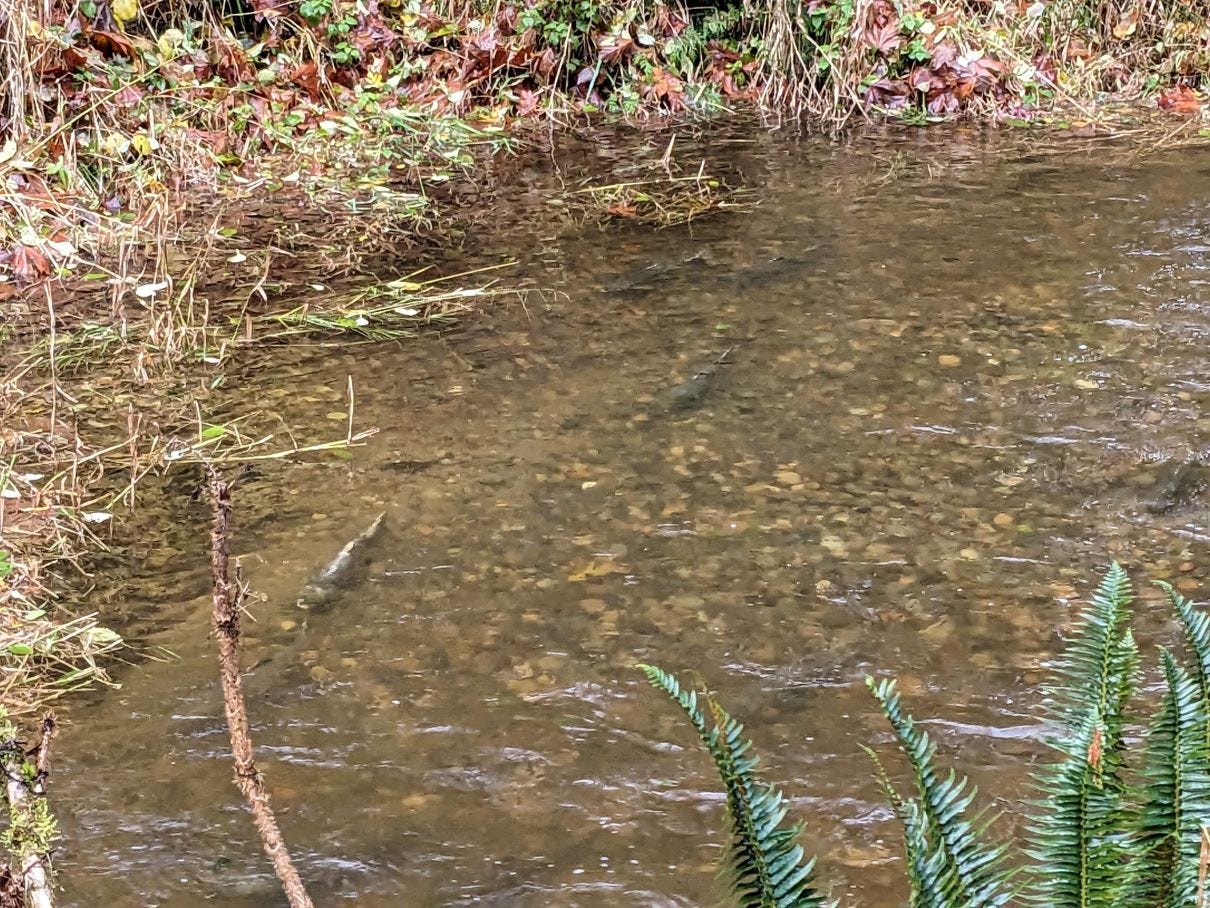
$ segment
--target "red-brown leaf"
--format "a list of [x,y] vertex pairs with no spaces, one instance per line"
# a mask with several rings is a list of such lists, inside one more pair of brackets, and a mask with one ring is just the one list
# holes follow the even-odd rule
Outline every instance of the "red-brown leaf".
[[629,34],[624,33],[600,45],[600,60],[602,64],[614,63],[623,59],[634,49],[635,43]]
[[114,32],[97,30],[89,32],[89,37],[94,47],[107,56],[122,56],[130,59],[134,59],[134,47],[131,41],[124,35]]
[[909,76],[909,84],[916,90],[922,92],[927,92],[933,82],[932,75],[929,70],[923,67],[918,67],[913,70]]
[[1161,93],[1158,99],[1159,108],[1185,114],[1196,113],[1201,109],[1201,102],[1196,92],[1186,85],[1177,85]]
[[313,100],[320,100],[321,93],[318,66],[316,62],[312,60],[297,67],[290,73],[289,80],[301,87]]
[[18,244],[13,251],[9,266],[13,274],[20,280],[28,282],[49,273],[51,268],[49,260],[39,249],[23,244]]
[[138,104],[144,98],[144,92],[135,85],[131,84],[127,84],[115,95],[115,100],[120,106],[130,108]]
[[931,50],[930,65],[935,68],[946,66],[952,63],[957,59],[958,53],[956,46],[950,41],[939,41]]
[[898,22],[896,21],[874,26],[864,32],[863,37],[866,43],[883,54],[888,55],[900,47],[903,42]]

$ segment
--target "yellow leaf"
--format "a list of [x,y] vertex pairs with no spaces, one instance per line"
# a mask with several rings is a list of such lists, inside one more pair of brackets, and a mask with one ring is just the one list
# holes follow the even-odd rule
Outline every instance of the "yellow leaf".
[[152,141],[146,134],[140,132],[133,136],[130,142],[131,147],[138,155],[149,155],[153,149]]
[[177,29],[170,28],[165,30],[156,40],[157,47],[162,58],[169,60],[173,59],[183,44],[185,39],[184,33]]
[[139,5],[138,0],[112,0],[111,7],[111,11],[115,19],[122,23],[133,19],[138,15],[139,9]]
[[568,580],[574,582],[582,582],[591,577],[601,577],[617,572],[620,567],[609,561],[592,561],[568,572]]
[[104,154],[111,156],[123,155],[130,146],[129,140],[120,133],[115,132],[107,135],[103,140],[101,144],[101,149]]

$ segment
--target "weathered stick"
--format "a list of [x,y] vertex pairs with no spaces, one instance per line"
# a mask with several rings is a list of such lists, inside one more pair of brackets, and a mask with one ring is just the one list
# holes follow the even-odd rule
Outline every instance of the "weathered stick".
[[5,793],[8,804],[11,829],[19,830],[13,847],[11,871],[23,894],[25,905],[29,908],[53,908],[53,890],[45,863],[51,840],[57,836],[57,827],[46,805],[44,781],[49,771],[50,743],[57,727],[53,716],[48,715],[43,722],[40,740],[35,752],[27,755],[19,744],[7,748],[2,759],[5,776]]
[[240,672],[240,616],[245,590],[237,573],[233,584],[229,566],[228,545],[231,504],[229,487],[212,471],[209,479],[213,511],[211,557],[213,600],[212,621],[218,644],[225,712],[231,740],[236,783],[248,803],[264,848],[282,885],[291,908],[313,908],[313,904],[291,859],[271,808],[269,795],[262,777],[255,766]]

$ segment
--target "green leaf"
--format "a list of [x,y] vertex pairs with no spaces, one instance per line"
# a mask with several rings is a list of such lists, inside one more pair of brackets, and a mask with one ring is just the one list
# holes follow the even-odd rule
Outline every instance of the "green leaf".
[[1129,876],[1131,885],[1127,903],[1143,908],[1179,908],[1196,904],[1202,827],[1210,821],[1210,775],[1207,771],[1207,753],[1205,736],[1206,710],[1197,681],[1162,648],[1161,659],[1167,690],[1148,736],[1143,790],[1146,797],[1138,825],[1138,833],[1131,851],[1134,858]]
[[1007,904],[1011,896],[1006,886],[1007,874],[1001,867],[1005,853],[1003,845],[986,845],[981,841],[987,825],[980,813],[968,819],[966,813],[976,794],[965,778],[951,772],[942,780],[935,768],[936,749],[927,734],[918,729],[913,719],[902,710],[894,679],[880,681],[867,677],[866,682],[895,733],[901,748],[911,763],[919,798],[914,807],[901,806],[898,811],[904,824],[911,875],[921,875],[913,880],[912,905],[934,905],[967,908],[988,908]]
[[731,838],[727,866],[738,908],[823,908],[825,902],[813,886],[814,859],[806,859],[803,848],[796,843],[802,828],[801,824],[785,825],[787,811],[782,794],[777,788],[756,778],[757,761],[751,741],[743,737],[743,729],[711,695],[702,696],[712,719],[710,723],[703,714],[696,691],[683,689],[673,676],[652,665],[639,665],[651,685],[671,698],[685,712],[715,764],[725,787]]

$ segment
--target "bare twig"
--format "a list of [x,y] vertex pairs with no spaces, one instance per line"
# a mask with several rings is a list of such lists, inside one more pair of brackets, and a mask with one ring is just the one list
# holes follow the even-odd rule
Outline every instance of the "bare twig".
[[213,627],[217,639],[225,710],[231,740],[236,783],[248,803],[264,848],[282,885],[291,908],[313,908],[313,904],[290,857],[270,804],[268,791],[255,765],[240,671],[240,614],[245,592],[237,571],[233,583],[229,566],[228,545],[231,506],[229,486],[211,471],[209,484],[213,511],[211,559],[213,594]]

